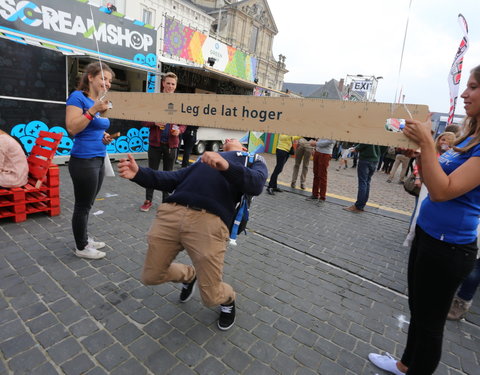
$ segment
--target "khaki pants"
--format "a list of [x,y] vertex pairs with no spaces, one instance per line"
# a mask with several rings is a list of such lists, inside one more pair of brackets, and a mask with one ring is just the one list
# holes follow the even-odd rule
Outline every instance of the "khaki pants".
[[406,172],[410,161],[410,158],[402,154],[397,154],[395,158],[395,161],[388,179],[391,181],[395,176],[397,170],[401,163],[402,167],[402,168],[399,181],[402,182],[404,181]]
[[[224,260],[229,234],[229,230],[223,221],[219,217],[204,210],[198,211],[173,203],[167,203],[159,206],[156,216],[148,233],[148,249],[142,275],[142,282],[147,285],[155,285],[171,281],[185,283],[191,282],[196,277],[203,303],[207,306],[212,306],[230,303],[235,300],[235,293],[232,287],[222,281]],[[178,254],[184,248],[193,262],[193,266],[176,263],[172,263]]]
[[303,161],[302,169],[300,177],[300,181],[301,185],[305,185],[306,178],[308,171],[309,162],[314,149],[306,139],[301,138],[298,143],[295,154],[295,164],[293,169],[292,180],[292,184],[296,184],[297,179],[299,170],[300,169],[300,165]]

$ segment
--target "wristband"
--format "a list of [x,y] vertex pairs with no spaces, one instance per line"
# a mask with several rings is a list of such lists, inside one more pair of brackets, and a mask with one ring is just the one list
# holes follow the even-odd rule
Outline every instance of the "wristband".
[[93,116],[88,112],[90,111],[86,111],[83,115],[90,121],[94,120],[93,119]]

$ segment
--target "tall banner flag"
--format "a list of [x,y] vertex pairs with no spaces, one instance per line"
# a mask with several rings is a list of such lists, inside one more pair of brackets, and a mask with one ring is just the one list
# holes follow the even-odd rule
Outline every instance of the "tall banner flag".
[[466,21],[462,14],[458,14],[458,20],[464,34],[461,42],[456,54],[454,61],[450,70],[448,78],[450,93],[450,106],[448,120],[447,124],[451,124],[453,121],[456,104],[461,76],[464,56],[468,48],[468,26]]

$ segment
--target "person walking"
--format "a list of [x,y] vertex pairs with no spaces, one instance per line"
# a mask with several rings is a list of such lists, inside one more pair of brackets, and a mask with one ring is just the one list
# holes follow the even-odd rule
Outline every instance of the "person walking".
[[302,163],[302,169],[300,177],[300,187],[303,191],[305,188],[305,183],[309,165],[310,161],[314,148],[310,143],[311,140],[314,140],[314,138],[307,137],[303,137],[298,140],[297,147],[295,151],[295,164],[293,170],[292,178],[291,183],[291,187],[295,189],[300,166]]
[[310,144],[315,147],[313,173],[314,175],[312,191],[312,195],[306,199],[309,200],[313,200],[322,203],[326,200],[327,183],[328,169],[329,163],[332,157],[333,148],[335,141],[327,139],[311,140]]
[[[158,170],[161,162],[162,161],[164,171],[169,171],[173,170],[174,163],[176,158],[180,141],[179,137],[185,130],[187,126],[158,122],[153,123],[148,123],[150,130],[149,138],[148,161],[148,166],[153,169]],[[175,92],[178,78],[174,73],[168,72],[162,78],[162,92],[170,94]],[[148,212],[152,206],[154,189],[147,188],[144,202],[140,207],[140,211],[144,212]],[[162,203],[168,196],[168,192],[162,191]]]
[[402,166],[399,179],[399,184],[403,184],[407,171],[409,164],[411,158],[405,155],[405,151],[401,150],[397,148],[396,151],[395,160],[387,181],[389,183],[391,183],[395,176],[397,170],[400,165]]
[[69,172],[73,182],[75,203],[72,218],[72,228],[76,246],[75,254],[79,257],[90,259],[102,259],[107,253],[98,250],[106,246],[104,242],[98,242],[88,235],[87,230],[89,213],[100,190],[104,179],[104,165],[106,153],[106,145],[112,141],[112,137],[106,131],[110,125],[109,119],[100,116],[110,107],[108,101],[101,99],[110,88],[114,73],[108,65],[100,62],[95,62],[88,65],[80,81],[79,88],[68,97],[66,104],[66,117],[65,121],[67,130],[73,137],[74,141],[68,165]]
[[284,134],[280,134],[276,150],[276,164],[269,181],[267,189],[267,193],[271,195],[275,195],[275,192],[281,192],[281,189],[278,188],[277,181],[279,175],[283,170],[285,164],[293,151],[293,144],[295,140],[299,138]]
[[369,197],[370,185],[371,179],[375,171],[381,154],[384,150],[383,146],[364,144],[359,144],[353,147],[353,152],[358,153],[358,164],[357,171],[358,183],[357,200],[352,206],[342,208],[345,210],[354,213],[359,213],[363,212]]
[[[242,152],[244,146],[237,140],[229,139],[225,142],[222,153],[207,152],[202,155],[200,160],[188,167],[173,171],[157,171],[152,169],[138,167],[133,157],[129,154],[127,159],[122,159],[119,164],[120,176],[145,187],[173,192],[159,208],[148,234],[148,248],[141,279],[145,285],[156,285],[171,281],[183,284],[179,299],[183,304],[191,298],[196,284],[198,284],[203,303],[207,306],[220,305],[221,311],[217,325],[219,329],[224,330],[231,328],[235,320],[235,292],[230,285],[222,281],[224,258],[229,237],[229,232],[234,220],[235,206],[243,194],[258,195],[262,192],[268,173],[264,160],[260,155],[252,164],[247,166],[248,153]],[[172,262],[183,248],[187,251],[193,265],[186,265]]]
[[182,168],[189,167],[190,163],[189,159],[196,141],[197,139],[197,134],[198,126],[187,126],[185,130],[182,135],[183,145],[183,154],[181,166]]
[[421,153],[418,159],[423,182],[428,189],[429,194],[422,202],[408,261],[408,303],[410,311],[410,320],[406,345],[401,359],[398,361],[388,354],[382,355],[370,353],[368,357],[376,366],[397,375],[430,375],[434,373],[441,358],[444,326],[455,292],[474,267],[478,250],[477,243],[477,229],[479,224],[480,206],[480,65],[472,70],[465,90],[461,96],[464,100],[464,106],[467,117],[463,134],[455,142],[454,146],[438,158],[431,132],[431,121],[406,120],[406,125],[403,131],[404,135],[420,146]]

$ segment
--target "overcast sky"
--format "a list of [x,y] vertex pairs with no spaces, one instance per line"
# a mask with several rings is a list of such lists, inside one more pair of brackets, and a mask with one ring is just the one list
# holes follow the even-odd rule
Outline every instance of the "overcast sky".
[[[382,76],[377,88],[376,101],[393,102],[396,94],[401,88],[406,103],[425,104],[434,112],[448,112],[450,98],[447,77],[463,34],[457,19],[459,12],[466,18],[469,28],[469,49],[464,58],[464,64],[459,94],[463,91],[471,69],[480,64],[480,0],[413,0],[409,14],[409,0],[295,0],[267,0],[279,32],[273,42],[273,51],[276,59],[280,53],[286,56],[286,68],[290,71],[285,76],[285,82],[321,84],[333,78],[338,80],[355,74]],[[409,22],[401,72],[399,77],[399,68],[406,23],[409,16]],[[464,114],[463,100],[458,98],[456,114]]]

